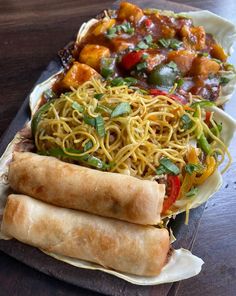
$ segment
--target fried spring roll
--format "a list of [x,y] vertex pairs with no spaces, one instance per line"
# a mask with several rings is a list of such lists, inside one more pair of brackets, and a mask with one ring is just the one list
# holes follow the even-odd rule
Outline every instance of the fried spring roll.
[[15,195],[11,194],[8,198],[3,217],[1,229],[3,233],[25,243],[38,247],[46,251],[67,256],[97,263],[103,266],[123,272],[145,276],[153,276],[159,274],[166,262],[169,249],[169,235],[167,229],[161,229],[151,226],[138,225],[109,218],[106,218],[82,212],[58,207],[44,203],[40,201],[24,195]]
[[106,217],[110,217],[139,224],[148,225],[154,225],[160,222],[160,218],[165,192],[165,186],[154,181],[142,180],[129,176],[115,173],[103,172],[97,170],[84,167],[63,162],[53,157],[43,156],[27,152],[15,152],[13,160],[10,164],[8,177],[10,185],[17,193],[22,193],[55,205],[73,209],[81,210],[100,215]]

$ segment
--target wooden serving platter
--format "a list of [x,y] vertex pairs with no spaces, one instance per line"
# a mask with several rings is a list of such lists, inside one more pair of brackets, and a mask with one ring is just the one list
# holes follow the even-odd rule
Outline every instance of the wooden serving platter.
[[[178,287],[178,283],[155,286],[137,286],[118,278],[100,271],[96,271],[77,268],[48,256],[37,249],[14,240],[5,241],[0,239],[0,250],[25,264],[53,277],[80,287],[88,289],[108,295],[121,296],[145,295],[165,296],[171,291],[175,291]],[[191,250],[193,246],[205,205],[203,205],[198,208],[191,211],[191,218],[188,226],[184,225],[185,214],[178,215],[176,219],[170,223],[177,239],[173,245],[175,249],[182,247]],[[11,124],[1,139],[0,144],[0,155],[1,155],[18,130],[21,129],[30,116],[28,104],[29,104],[29,97],[27,97],[18,112]],[[156,7],[160,9],[172,10],[176,12],[184,11],[197,10],[195,8],[172,2],[160,0],[158,1],[150,0],[152,1],[132,1],[143,7]],[[61,68],[61,63],[57,57],[50,62],[48,66],[36,82],[35,85],[45,80],[56,72]],[[113,8],[118,6],[119,0],[114,4]],[[81,24],[78,23],[78,29]]]

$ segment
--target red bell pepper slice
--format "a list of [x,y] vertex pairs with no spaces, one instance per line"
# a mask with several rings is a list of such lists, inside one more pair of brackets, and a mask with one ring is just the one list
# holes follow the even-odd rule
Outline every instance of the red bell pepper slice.
[[179,177],[174,175],[167,175],[167,187],[168,197],[164,199],[163,207],[162,212],[163,213],[165,213],[173,204],[176,200],[179,194],[181,185]]
[[205,123],[209,126],[210,126],[210,122],[211,114],[213,112],[209,111],[206,111],[205,118]]
[[150,89],[149,92],[152,95],[163,95],[167,96],[172,99],[184,105],[187,103],[187,100],[177,95],[173,94],[169,94],[168,92],[157,89]]
[[144,20],[145,26],[148,27],[149,27],[154,23],[148,18]]
[[122,65],[124,69],[129,70],[133,67],[138,63],[139,63],[142,58],[143,53],[142,49],[141,51],[135,51],[128,53],[122,57],[121,64]]

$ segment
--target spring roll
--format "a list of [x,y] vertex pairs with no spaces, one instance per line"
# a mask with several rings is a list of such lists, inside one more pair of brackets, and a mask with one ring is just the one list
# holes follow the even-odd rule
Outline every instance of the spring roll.
[[154,225],[160,222],[160,217],[165,191],[165,185],[159,184],[155,181],[143,180],[129,176],[115,173],[104,172],[80,166],[66,163],[53,157],[43,156],[27,152],[15,152],[13,160],[10,164],[8,177],[10,185],[16,192],[28,195],[54,205],[74,209],[81,210],[107,217],[111,217],[139,224],[148,225]]
[[4,212],[1,230],[7,235],[27,244],[38,247],[46,251],[88,261],[94,262],[106,267],[110,268],[123,272],[145,276],[153,276],[159,274],[166,262],[169,249],[169,235],[167,229],[159,229],[153,226],[146,226],[129,223],[110,218],[106,218],[83,212],[58,207],[44,203],[40,201],[24,195],[16,195],[12,194],[8,198]]

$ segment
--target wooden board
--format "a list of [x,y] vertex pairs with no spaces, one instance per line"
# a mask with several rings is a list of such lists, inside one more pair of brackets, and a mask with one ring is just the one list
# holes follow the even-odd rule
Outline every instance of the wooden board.
[[[113,295],[117,296],[128,295],[167,295],[170,289],[176,289],[177,284],[169,284],[157,286],[136,286],[115,277],[99,271],[91,271],[77,268],[56,260],[48,256],[36,249],[21,243],[14,240],[6,241],[0,240],[0,250],[6,253],[20,261],[42,272],[72,284],[108,295]],[[192,249],[198,228],[204,209],[204,205],[192,211],[191,212],[191,218],[189,226],[184,226],[184,215],[179,215],[173,223],[173,228],[178,240],[174,245],[175,248],[182,247],[189,249]],[[1,140],[0,145],[0,156],[7,145],[16,133],[24,124],[29,117],[28,99],[27,97],[12,123]],[[145,7],[156,7],[160,9],[167,9],[177,11],[175,12],[193,10],[193,8],[183,5],[166,1],[160,1],[156,2],[152,1],[145,1]],[[56,57],[48,66],[46,70],[41,75],[36,84],[43,81],[59,70],[60,66],[59,60]],[[143,6],[143,1],[135,1],[141,6]],[[116,7],[118,2],[114,3]]]

